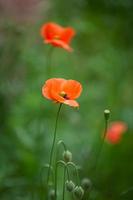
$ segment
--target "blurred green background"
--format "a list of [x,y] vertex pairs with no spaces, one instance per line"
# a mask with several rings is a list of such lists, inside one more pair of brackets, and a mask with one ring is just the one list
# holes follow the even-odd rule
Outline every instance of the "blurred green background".
[[[69,0],[65,1],[55,0],[51,1],[45,0],[0,0],[0,200],[28,200],[33,199],[38,200],[40,197],[40,170],[43,165],[48,162],[49,156],[49,152],[52,140],[55,118],[58,106],[43,98],[41,94],[41,88],[47,78],[47,57],[50,46],[44,45],[40,33],[41,24],[51,21],[61,24],[63,26],[72,26],[78,32],[72,42],[74,53],[69,53],[62,49],[55,48],[52,57],[52,70],[51,77],[62,77],[68,79],[75,79],[81,82],[83,86],[83,93],[79,99],[80,107],[79,111],[64,105],[61,112],[58,129],[58,139],[63,139],[73,153],[73,158],[76,163],[81,166],[80,177],[88,177],[93,181],[94,189],[91,193],[87,193],[85,199],[89,199],[104,200],[133,200],[133,126],[132,122],[133,118],[133,95],[132,91],[133,81],[133,0]],[[120,120],[126,122],[128,126],[128,130],[119,144],[115,145],[104,144],[98,167],[96,174],[90,170],[94,163],[99,148],[101,136],[104,126],[103,110],[107,108],[111,110],[111,121],[116,121]]]

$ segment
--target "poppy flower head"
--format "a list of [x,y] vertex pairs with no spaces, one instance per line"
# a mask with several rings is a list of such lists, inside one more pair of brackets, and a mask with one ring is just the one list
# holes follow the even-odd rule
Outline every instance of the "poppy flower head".
[[106,138],[106,140],[110,143],[115,144],[119,142],[120,141],[123,134],[127,129],[127,126],[124,122],[120,121],[118,122],[113,122],[110,126],[107,131]]
[[46,81],[42,88],[42,95],[46,98],[53,101],[58,103],[62,103],[73,107],[79,107],[79,105],[77,101],[74,99],[77,99],[80,95],[82,91],[82,87],[80,83],[78,81],[72,80],[68,80],[60,78],[51,78]]
[[55,23],[51,22],[44,24],[41,28],[41,35],[44,40],[44,41],[46,44],[50,44],[56,47],[64,48],[66,50],[70,52],[73,50],[70,46],[69,43],[70,45],[71,40],[74,36],[75,34],[75,30],[73,29],[74,28],[68,27],[65,28]]

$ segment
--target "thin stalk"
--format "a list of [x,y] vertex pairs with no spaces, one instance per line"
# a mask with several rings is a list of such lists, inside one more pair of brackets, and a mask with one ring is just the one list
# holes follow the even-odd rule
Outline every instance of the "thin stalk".
[[58,165],[58,161],[55,166],[55,200],[57,199],[57,173]]
[[68,166],[66,164],[67,173],[68,181],[70,181],[70,176]]
[[67,148],[65,144],[61,139],[57,144],[56,158],[55,161],[56,162],[55,169],[55,181],[54,179],[55,185],[55,200],[57,197],[57,172],[58,164],[63,164],[65,167],[65,162],[60,160],[61,161],[57,161],[57,159],[59,152],[59,147],[61,144],[66,152]]
[[49,167],[52,174],[52,180],[54,180],[54,175],[52,167],[51,167],[48,165],[49,166],[45,165],[41,168],[40,175],[40,177],[41,189],[42,187],[41,192],[41,199],[43,200],[44,196],[43,198],[43,191],[44,187],[43,180],[43,172],[45,168],[48,168],[49,170]]
[[62,197],[63,195],[62,200],[66,199],[65,198],[65,186],[66,174],[66,169],[67,171],[66,166],[64,166],[64,170],[63,181],[63,193]]
[[47,178],[47,186],[49,182],[50,172],[50,168],[52,163],[54,148],[56,140],[56,137],[57,127],[59,115],[61,108],[62,104],[60,104],[58,110],[55,123],[54,135],[53,140],[52,146],[50,154],[49,166]]
[[46,65],[47,70],[47,74],[50,78],[51,70],[51,64],[52,58],[53,48],[54,50],[53,46],[51,46],[48,52],[47,57],[46,63],[47,67]]
[[100,157],[103,147],[106,136],[108,125],[108,120],[105,119],[105,126],[103,136],[102,143],[101,144],[97,155],[95,164],[94,169],[95,171],[97,168],[98,162],[100,158]]
[[58,165],[61,164],[66,167],[66,165],[64,161],[60,160],[61,161],[56,162],[55,169],[55,200],[57,199],[57,173]]

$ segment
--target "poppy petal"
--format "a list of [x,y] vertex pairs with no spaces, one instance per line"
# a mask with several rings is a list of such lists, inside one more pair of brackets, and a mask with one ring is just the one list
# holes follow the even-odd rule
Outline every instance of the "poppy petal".
[[73,100],[65,100],[63,103],[72,107],[79,107],[79,103],[78,105],[77,101]]
[[53,100],[56,102],[60,103],[64,103],[65,99],[53,90],[51,92],[52,101]]
[[118,121],[114,122],[113,122],[110,127],[110,130],[113,132],[117,132],[122,133],[126,131],[127,130],[127,126],[124,122]]
[[48,23],[42,26],[41,31],[41,36],[46,39],[54,39],[56,37],[60,37],[60,36],[62,33],[64,29],[65,28],[63,28],[59,25],[55,23],[49,22],[51,23]]
[[47,99],[51,99],[52,98],[50,94],[50,91],[52,87],[52,81],[48,80],[47,80],[42,88],[42,92],[43,96],[47,98]]
[[69,44],[71,40],[75,35],[76,34],[74,29],[70,27],[66,28],[64,29],[66,30],[64,30],[60,39],[66,43],[68,43]]
[[71,52],[74,50],[66,43],[60,40],[55,39],[49,40],[51,39],[48,39],[44,41],[46,44],[52,44],[54,46],[63,48],[68,51]]
[[115,144],[119,142],[121,138],[121,134],[119,133],[109,132],[106,138],[110,143]]
[[59,94],[61,90],[62,81],[64,84],[65,79],[57,78],[59,79],[55,78],[51,78],[53,79],[49,79],[47,80],[42,88],[42,92],[43,96],[49,99],[53,99],[54,94]]
[[116,121],[118,122],[113,122],[108,129],[106,136],[107,141],[113,144],[114,144],[118,143],[121,139],[122,136],[127,129],[127,125],[123,122],[119,121],[120,122]]
[[69,99],[75,99],[79,97],[82,91],[82,87],[80,83],[74,80],[66,80],[68,81],[64,82],[63,86],[63,90],[67,95]]

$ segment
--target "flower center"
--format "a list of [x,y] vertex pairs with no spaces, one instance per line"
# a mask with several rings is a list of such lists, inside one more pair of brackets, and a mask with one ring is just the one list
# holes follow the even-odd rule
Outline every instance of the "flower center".
[[59,35],[55,35],[54,38],[54,39],[58,39],[56,40],[60,39],[60,36]]
[[60,96],[61,96],[66,99],[69,99],[67,95],[63,90],[60,94]]

